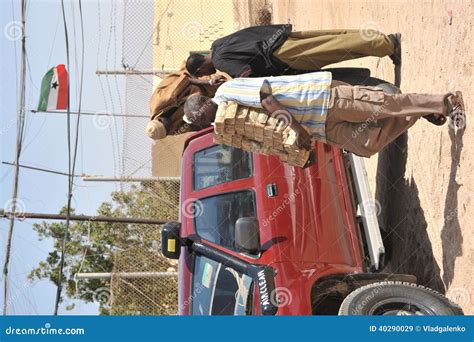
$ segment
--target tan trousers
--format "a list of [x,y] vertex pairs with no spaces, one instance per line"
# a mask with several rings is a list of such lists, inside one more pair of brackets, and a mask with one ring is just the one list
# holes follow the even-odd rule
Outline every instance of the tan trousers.
[[389,94],[377,87],[359,86],[350,86],[340,81],[333,81],[331,88],[331,95],[326,123],[326,138],[329,143],[364,157],[369,157],[378,152],[413,125],[421,117],[429,114],[448,115],[451,108],[449,100],[451,93],[440,95],[410,94]]
[[386,35],[374,30],[365,32],[360,30],[328,30],[326,31],[308,31],[292,32],[289,37],[272,55],[277,58],[291,67],[291,68],[303,70],[318,70],[327,65],[343,61],[362,57],[371,56],[383,57],[391,55],[394,51],[394,46],[392,42]]

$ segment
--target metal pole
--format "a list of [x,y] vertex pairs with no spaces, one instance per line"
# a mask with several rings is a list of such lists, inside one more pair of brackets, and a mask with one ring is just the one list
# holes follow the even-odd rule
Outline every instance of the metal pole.
[[169,69],[170,70],[97,70],[96,73],[98,75],[155,75],[161,77],[165,76],[176,71],[177,70],[173,70]]
[[[26,0],[21,0],[21,32],[21,58],[20,62],[19,91],[19,105],[17,117],[17,131],[16,140],[15,163],[16,163],[12,193],[12,206],[11,210],[15,213],[17,209],[17,201],[19,177],[19,162],[21,153],[25,118],[25,91],[26,69],[26,49],[25,20]],[[10,219],[9,227],[7,235],[7,240],[5,252],[5,259],[3,267],[4,287],[4,292],[3,315],[6,315],[9,303],[8,298],[9,284],[8,279],[9,267],[14,226],[15,220],[14,215]]]
[[[94,116],[100,116],[121,117],[140,118],[144,118],[148,119],[150,117],[147,115],[140,115],[126,114],[110,113],[102,111],[94,112],[85,112],[81,111],[79,115]],[[30,112],[35,113],[47,113],[52,114],[67,115],[67,112],[59,111],[46,111],[30,110]],[[70,112],[70,114],[74,114],[78,116],[79,112]]]
[[177,277],[179,272],[119,272],[115,273],[105,272],[103,273],[78,273],[74,276],[77,280],[96,279],[108,279],[112,278],[112,276],[116,277],[132,279],[143,278],[143,279],[148,278],[160,278]]
[[[150,218],[140,218],[118,217],[99,216],[79,215],[70,215],[70,220],[75,221],[88,221],[105,222],[120,223],[143,224],[153,224],[158,225],[165,224],[170,221],[166,220],[162,220]],[[33,213],[23,212],[11,213],[13,212],[5,212],[4,210],[0,210],[0,218],[6,218],[10,219],[14,218],[19,219],[39,219],[62,220],[66,220],[66,215],[54,214]]]
[[181,177],[118,177],[110,176],[112,177],[102,176],[84,176],[82,181],[88,181],[111,182],[131,182],[154,181],[165,181],[180,182]]

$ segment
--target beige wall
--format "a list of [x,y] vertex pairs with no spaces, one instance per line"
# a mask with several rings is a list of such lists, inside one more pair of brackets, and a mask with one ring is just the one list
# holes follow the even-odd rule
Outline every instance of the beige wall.
[[[213,41],[234,31],[234,1],[227,0],[176,0],[171,2],[167,0],[155,0],[155,20],[153,36],[153,59],[154,69],[178,69],[191,51],[209,50]],[[181,135],[167,138],[161,141],[156,142],[152,149],[152,176],[180,176],[181,157],[185,136]],[[158,77],[154,77],[154,87],[162,80]],[[236,2],[243,4],[248,2],[244,0]],[[241,8],[238,3],[236,8]],[[244,15],[239,13],[239,17]]]

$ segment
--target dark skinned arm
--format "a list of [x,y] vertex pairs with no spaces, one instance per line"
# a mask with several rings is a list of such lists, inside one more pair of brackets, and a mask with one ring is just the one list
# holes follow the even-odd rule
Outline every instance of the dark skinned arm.
[[265,92],[261,92],[261,103],[263,108],[269,112],[270,116],[275,117],[282,119],[287,118],[287,122],[289,122],[289,126],[295,131],[297,135],[297,139],[296,143],[299,148],[310,149],[311,147],[311,136],[298,121],[294,119],[290,112],[283,106],[279,102],[274,96],[270,94]]
[[196,85],[205,85],[218,86],[222,84],[226,81],[226,78],[222,75],[214,75],[209,78],[211,79],[206,80],[195,78],[189,78],[189,82]]

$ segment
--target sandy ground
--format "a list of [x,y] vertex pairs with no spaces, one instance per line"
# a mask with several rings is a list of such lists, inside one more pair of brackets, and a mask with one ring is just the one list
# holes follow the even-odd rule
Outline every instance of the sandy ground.
[[[466,314],[474,314],[474,206],[473,201],[474,179],[472,175],[474,167],[474,134],[468,117],[467,129],[456,134],[446,125],[438,128],[421,119],[407,134],[401,137],[384,151],[366,162],[374,194],[381,207],[379,219],[391,259],[386,271],[416,274],[420,283],[442,292],[462,306]],[[403,59],[401,88],[403,92],[434,93],[443,93],[449,90],[462,90],[469,117],[474,101],[473,75],[474,63],[473,33],[474,4],[471,0],[445,1],[400,1],[276,0],[272,0],[274,23],[293,23],[294,30],[354,28],[358,29],[375,28],[385,33],[402,32]],[[347,66],[362,66],[370,68],[373,76],[393,81],[393,68],[390,59],[371,57],[343,63]]]

